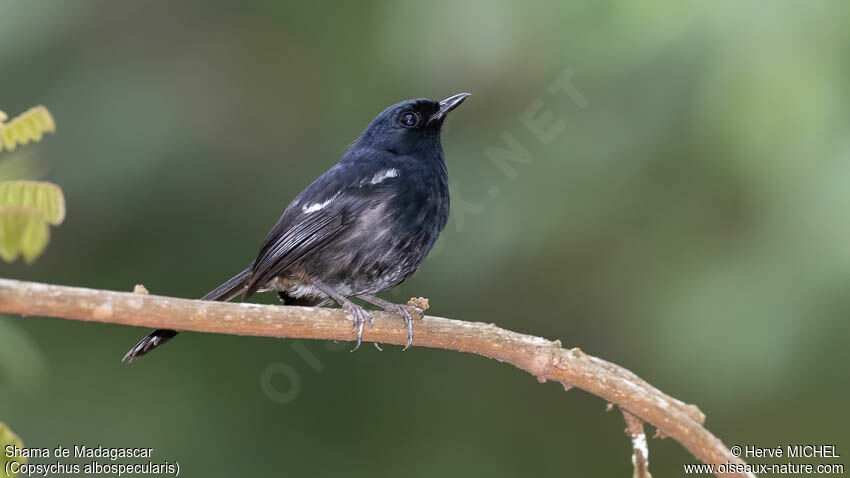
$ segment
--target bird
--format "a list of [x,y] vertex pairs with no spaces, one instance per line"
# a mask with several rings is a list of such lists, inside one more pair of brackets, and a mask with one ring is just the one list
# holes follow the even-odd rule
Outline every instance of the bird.
[[[244,300],[258,292],[275,291],[284,305],[325,306],[333,303],[348,311],[352,318],[357,351],[360,345],[365,324],[373,325],[372,313],[351,300],[358,299],[387,311],[399,314],[407,327],[406,351],[413,342],[412,314],[406,305],[393,303],[380,298],[376,294],[396,287],[417,270],[429,252],[448,221],[450,206],[447,166],[441,140],[442,127],[448,115],[471,94],[460,93],[439,101],[423,98],[406,100],[386,108],[372,120],[337,163],[321,175],[292,200],[264,240],[255,259],[243,270],[201,298],[208,301],[229,301],[240,296]],[[158,328],[134,345],[123,358],[123,362],[132,362],[173,338],[178,331]]]

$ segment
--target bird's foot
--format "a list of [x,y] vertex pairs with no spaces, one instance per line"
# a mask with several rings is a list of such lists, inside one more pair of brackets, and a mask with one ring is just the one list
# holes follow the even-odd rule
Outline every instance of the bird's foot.
[[349,299],[341,294],[332,287],[321,281],[314,280],[313,285],[324,293],[341,307],[348,310],[352,316],[353,323],[352,333],[356,333],[356,346],[351,351],[355,351],[360,347],[365,324],[369,322],[369,328],[373,328],[373,316],[362,307],[354,303]]
[[[401,304],[390,304],[390,306],[385,308],[385,311],[398,313],[403,318],[408,330],[408,337],[407,342],[402,351],[406,350],[411,346],[413,338],[413,329],[412,324],[413,318],[407,305]],[[421,317],[424,315],[422,310],[417,307],[410,307]]]
[[342,305],[343,308],[348,310],[352,314],[353,324],[352,333],[356,333],[356,345],[351,351],[355,351],[360,347],[365,324],[368,322],[370,330],[373,326],[373,318],[372,314],[362,307],[348,300],[346,300]]
[[413,326],[412,328],[413,316],[411,310],[420,318],[424,317],[424,312],[422,308],[416,306],[392,303],[373,295],[361,295],[357,297],[380,308],[388,312],[400,314],[408,328],[408,339],[406,344],[402,350],[406,350],[411,346],[413,338]]

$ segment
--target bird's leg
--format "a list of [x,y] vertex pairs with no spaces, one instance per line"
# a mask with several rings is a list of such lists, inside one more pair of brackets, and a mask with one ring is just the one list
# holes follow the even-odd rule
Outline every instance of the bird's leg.
[[[407,350],[411,346],[413,338],[412,317],[407,305],[401,304],[395,304],[373,295],[366,294],[357,296],[357,298],[381,308],[388,312],[400,314],[408,328],[408,340],[403,350]],[[419,307],[413,307],[416,312],[423,317],[424,313]]]
[[315,287],[326,294],[341,307],[347,309],[352,313],[354,324],[352,332],[356,332],[356,346],[352,351],[357,350],[360,346],[365,323],[368,321],[370,328],[373,326],[373,316],[362,307],[356,304],[338,292],[332,287],[318,280],[313,280],[312,283]]

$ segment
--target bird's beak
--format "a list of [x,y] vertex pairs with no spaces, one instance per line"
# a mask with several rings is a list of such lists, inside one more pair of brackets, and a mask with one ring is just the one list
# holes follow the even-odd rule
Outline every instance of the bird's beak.
[[445,118],[447,114],[461,104],[470,94],[468,93],[459,93],[443,100],[439,103],[439,110],[429,118],[429,123],[442,122]]

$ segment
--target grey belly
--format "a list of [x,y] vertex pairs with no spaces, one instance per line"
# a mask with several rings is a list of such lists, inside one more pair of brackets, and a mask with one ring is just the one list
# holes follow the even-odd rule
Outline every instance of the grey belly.
[[293,297],[325,297],[325,295],[310,283],[310,279],[316,279],[332,287],[345,297],[366,294],[373,294],[393,288],[401,283],[416,271],[430,248],[431,244],[428,238],[422,236],[401,238],[392,236],[388,230],[385,234],[377,233],[368,237],[354,236],[332,244],[306,257],[294,265],[291,270],[271,282],[266,288],[282,291]]
[[385,203],[370,210],[359,219],[358,223],[323,247],[300,260],[277,280],[277,288],[294,297],[324,297],[323,293],[310,284],[310,280],[317,279],[332,287],[344,296],[373,294],[390,289],[398,285],[415,272],[430,250],[446,220],[435,206],[415,211],[415,217],[402,217],[386,214]]

